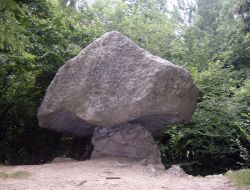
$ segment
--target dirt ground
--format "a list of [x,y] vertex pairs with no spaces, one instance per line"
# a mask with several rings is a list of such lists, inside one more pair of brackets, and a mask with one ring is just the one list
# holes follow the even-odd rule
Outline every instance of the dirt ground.
[[217,175],[202,177],[195,177],[187,175],[180,177],[175,177],[167,174],[165,170],[157,169],[155,173],[150,173],[146,167],[137,162],[132,162],[108,159],[97,159],[78,162],[63,162],[40,165],[17,166],[13,167],[0,167],[0,173],[12,173],[20,171],[25,171],[30,173],[30,177],[16,179],[12,178],[0,178],[0,190],[236,190],[236,188],[229,182],[227,178],[222,175]]

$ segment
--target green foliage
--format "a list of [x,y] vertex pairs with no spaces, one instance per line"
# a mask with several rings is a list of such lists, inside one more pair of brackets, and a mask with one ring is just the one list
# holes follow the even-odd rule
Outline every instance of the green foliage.
[[101,28],[100,32],[103,33],[108,31],[117,30],[121,32],[129,37],[138,44],[142,47],[148,50],[152,53],[159,56],[167,58],[170,54],[170,48],[171,44],[175,39],[175,35],[174,33],[177,29],[178,24],[176,20],[171,17],[167,14],[165,9],[166,5],[164,1],[155,0],[145,1],[131,1],[130,3],[120,0],[97,0],[87,11],[91,16],[92,20],[91,21],[95,28]]
[[250,170],[248,169],[240,169],[242,170],[234,171],[228,171],[226,174],[227,177],[241,189],[246,189],[250,187]]
[[0,22],[1,26],[0,31],[0,49],[4,48],[5,44],[11,46],[8,48],[17,49],[21,49],[23,48],[23,44],[17,42],[20,40],[25,42],[25,36],[23,35],[24,29],[19,20],[15,19],[18,17],[21,21],[25,15],[25,11],[26,11],[25,7],[22,7],[15,2],[11,0],[12,1],[6,0],[1,0],[0,3]]
[[244,23],[244,28],[243,28],[245,32],[250,32],[250,2],[247,0],[240,0],[238,4],[239,4],[238,7],[238,11]]
[[[204,175],[208,174],[224,172],[229,169],[236,169],[245,166],[249,166],[250,160],[249,151],[250,147],[249,130],[249,123],[244,123],[249,121],[244,118],[240,119],[242,116],[247,117],[246,110],[248,107],[238,100],[239,96],[238,93],[249,92],[245,90],[246,86],[242,87],[240,92],[235,87],[238,81],[232,79],[234,74],[231,68],[222,68],[223,64],[220,62],[210,62],[207,69],[194,76],[197,85],[200,91],[197,108],[191,121],[180,125],[174,126],[166,130],[159,140],[161,144],[165,144],[161,147],[164,162],[168,165],[175,163],[181,163],[188,173],[195,174],[200,174]],[[247,98],[247,96],[242,97]]]
[[25,171],[16,171],[18,172],[10,173],[0,172],[0,178],[8,178],[21,179],[29,177],[31,174],[29,172]]
[[249,116],[250,112],[249,107],[250,100],[249,95],[249,43],[248,34],[242,32],[242,23],[235,13],[235,9],[232,6],[233,2],[229,0],[225,1],[214,0],[209,2],[205,0],[203,1],[198,1],[198,11],[193,24],[185,29],[180,40],[173,47],[175,51],[172,57],[173,60],[180,63],[185,66],[192,74],[196,84],[200,91],[197,107],[192,120],[186,123],[174,126],[166,130],[164,134],[159,138],[164,162],[168,165],[175,163],[181,163],[188,173],[205,175],[208,174],[224,172],[230,169],[234,169],[250,166],[250,136]]
[[[37,127],[36,112],[48,85],[51,81],[58,68],[62,65],[69,59],[79,52],[80,48],[87,45],[94,35],[89,35],[90,31],[85,30],[83,26],[79,25],[78,20],[71,18],[64,12],[54,7],[48,2],[44,0],[37,0],[25,3],[18,3],[11,0],[3,1],[1,15],[1,28],[4,32],[0,31],[1,36],[0,47],[0,140],[0,162],[5,163],[19,164],[26,163],[39,163],[49,160],[61,139],[61,134],[45,130]],[[75,38],[79,36],[82,38]]]

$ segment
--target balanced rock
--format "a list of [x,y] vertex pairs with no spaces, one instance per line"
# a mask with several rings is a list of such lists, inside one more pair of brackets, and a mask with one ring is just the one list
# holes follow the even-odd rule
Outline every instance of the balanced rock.
[[154,134],[160,129],[168,124],[182,121],[190,119],[195,109],[197,96],[197,90],[189,73],[183,68],[151,54],[138,46],[128,38],[116,31],[105,34],[85,48],[75,57],[70,60],[60,68],[47,90],[46,94],[38,111],[39,126],[62,132],[68,132],[80,136],[88,135],[93,133],[94,128],[111,127],[126,123],[142,126]]

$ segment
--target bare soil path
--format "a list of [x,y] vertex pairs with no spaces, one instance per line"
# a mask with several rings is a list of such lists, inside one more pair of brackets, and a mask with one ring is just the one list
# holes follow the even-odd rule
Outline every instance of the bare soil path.
[[124,162],[107,159],[95,159],[97,160],[92,160],[77,162],[69,162],[53,163],[41,165],[15,166],[16,167],[0,167],[0,172],[5,173],[12,173],[20,171],[25,171],[30,173],[30,177],[16,179],[12,178],[0,178],[0,190],[236,190],[236,188],[231,184],[227,178],[222,175],[218,175],[203,177],[195,177],[187,175],[182,177],[175,177],[168,174],[163,170],[157,170],[154,176],[147,171],[146,167],[137,162]]

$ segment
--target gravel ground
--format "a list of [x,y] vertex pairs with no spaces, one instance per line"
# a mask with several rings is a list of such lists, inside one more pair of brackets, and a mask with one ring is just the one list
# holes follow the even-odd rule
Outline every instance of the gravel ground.
[[0,167],[0,173],[12,173],[20,171],[25,171],[30,173],[30,176],[23,178],[21,177],[16,179],[12,178],[0,178],[0,190],[165,190],[236,190],[236,188],[231,184],[227,178],[222,175],[215,175],[203,177],[195,177],[188,175],[180,177],[175,177],[166,173],[166,170],[158,169],[152,172],[144,166],[137,162],[108,159],[93,159],[95,160],[81,161],[76,161],[53,163],[41,165],[32,165],[8,167]]

